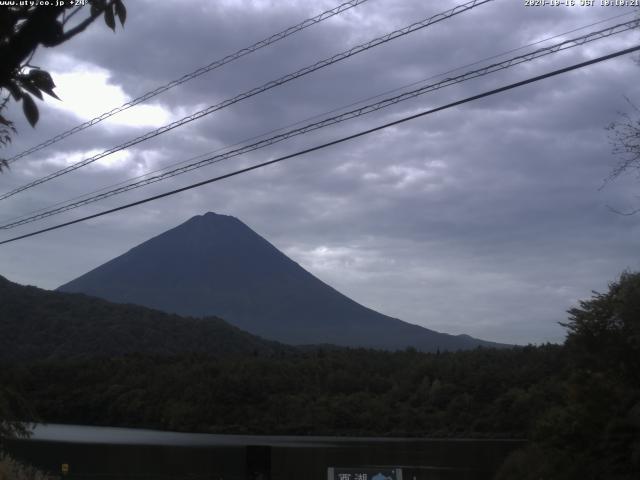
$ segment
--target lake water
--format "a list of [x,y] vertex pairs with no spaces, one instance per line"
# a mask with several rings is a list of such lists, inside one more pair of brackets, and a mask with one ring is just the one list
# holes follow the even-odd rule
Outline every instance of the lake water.
[[328,467],[380,468],[389,467],[402,467],[403,480],[489,480],[509,453],[525,443],[521,441],[507,440],[445,440],[401,438],[218,435],[166,432],[149,430],[65,425],[37,425],[31,439],[10,442],[8,449],[13,456],[51,472],[59,473],[63,462],[69,465],[68,480],[174,480],[244,480],[251,477],[250,471],[270,471],[271,480],[326,480]]

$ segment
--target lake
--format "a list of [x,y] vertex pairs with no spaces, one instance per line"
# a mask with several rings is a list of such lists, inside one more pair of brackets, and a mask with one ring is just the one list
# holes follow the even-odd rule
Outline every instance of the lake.
[[150,479],[167,480],[244,480],[251,477],[250,472],[266,472],[262,478],[276,480],[326,480],[328,467],[381,468],[402,468],[402,480],[489,480],[509,453],[525,443],[518,440],[490,440],[293,436],[263,436],[181,433],[136,429],[49,424],[36,426],[31,439],[10,442],[7,449],[12,456],[59,475],[62,463],[69,464],[68,480],[146,480]]

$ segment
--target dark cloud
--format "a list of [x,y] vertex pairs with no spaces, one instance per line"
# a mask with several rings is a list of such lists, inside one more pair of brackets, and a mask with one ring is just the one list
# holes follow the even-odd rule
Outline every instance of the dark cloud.
[[[618,216],[609,208],[632,209],[638,206],[636,179],[624,178],[599,189],[615,163],[605,128],[622,111],[630,110],[624,96],[639,99],[638,66],[625,57],[461,106],[281,164],[73,227],[0,247],[1,274],[20,282],[52,289],[194,215],[210,210],[237,216],[315,274],[361,303],[396,317],[442,331],[518,343],[562,340],[565,311],[594,289],[601,290],[624,269],[639,269],[637,250],[640,216]],[[108,162],[100,162],[5,201],[0,216],[4,220],[199,155],[414,82],[430,83],[445,77],[429,78],[518,47],[622,13],[622,8],[524,8],[520,2],[498,0],[257,96],[140,145]],[[39,52],[35,60],[53,72],[99,72],[128,99],[333,6],[334,2],[188,2],[131,2],[126,28],[115,34],[100,24],[58,49]],[[153,99],[152,103],[172,121],[365,41],[454,6],[455,2],[399,2],[375,0]],[[294,151],[637,43],[638,32],[631,32],[432,93],[379,112],[163,182],[31,226],[4,232],[3,238],[95,212]],[[148,131],[150,126],[115,121],[96,126],[17,163],[9,174],[0,175],[2,190],[7,190]],[[37,130],[30,129],[15,106],[10,112],[20,129],[8,156],[88,119],[46,103]],[[114,91],[85,81],[81,88],[96,92],[95,101],[107,101]],[[484,63],[507,59],[522,50]],[[592,27],[599,29],[623,19]],[[573,38],[587,30],[563,36]]]

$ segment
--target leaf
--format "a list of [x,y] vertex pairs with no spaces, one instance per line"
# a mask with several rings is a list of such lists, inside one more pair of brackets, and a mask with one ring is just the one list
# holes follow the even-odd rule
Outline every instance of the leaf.
[[123,0],[115,0],[114,7],[115,5],[115,12],[119,19],[122,27],[124,27],[124,26],[126,19],[127,11],[125,6],[122,1]]
[[52,89],[40,89],[50,96],[58,100],[61,100],[57,95]]
[[35,127],[36,123],[37,123],[39,118],[39,114],[38,109],[34,101],[31,96],[27,94],[23,94],[22,101],[23,99],[23,109],[25,116],[32,127]]
[[28,76],[36,86],[42,90],[48,90],[56,87],[49,73],[43,70],[39,69],[33,69],[29,72]]
[[105,8],[106,4],[106,0],[90,0],[91,7],[90,9],[90,13],[92,17],[97,17]]
[[50,90],[42,90],[50,96],[58,100],[62,100],[54,93],[52,89]]
[[114,10],[112,5],[110,5],[105,9],[104,14],[104,16],[105,22],[109,28],[111,28],[115,33],[115,23]]
[[35,86],[49,95],[59,100],[60,100],[58,96],[53,92],[53,88],[55,88],[55,84],[52,79],[49,73],[43,70],[35,69],[29,72],[29,77]]
[[22,93],[19,88],[15,81],[11,81],[7,83],[6,87],[10,92],[14,99],[14,100],[18,101],[22,97]]
[[20,83],[21,87],[37,97],[41,100],[43,99],[42,94],[38,88],[31,83],[33,82],[22,80]]

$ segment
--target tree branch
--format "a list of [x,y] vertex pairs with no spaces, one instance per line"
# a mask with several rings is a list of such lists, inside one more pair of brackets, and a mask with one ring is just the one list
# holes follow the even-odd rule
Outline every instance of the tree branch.
[[65,24],[75,15],[84,7],[82,5],[77,7],[67,16],[66,16],[63,22],[63,26]]
[[50,46],[56,46],[67,41],[83,31],[97,18],[104,13],[105,9],[111,6],[114,1],[110,1],[105,8],[99,8],[92,14],[87,18],[79,24],[73,28],[63,33],[63,35],[53,44]]

